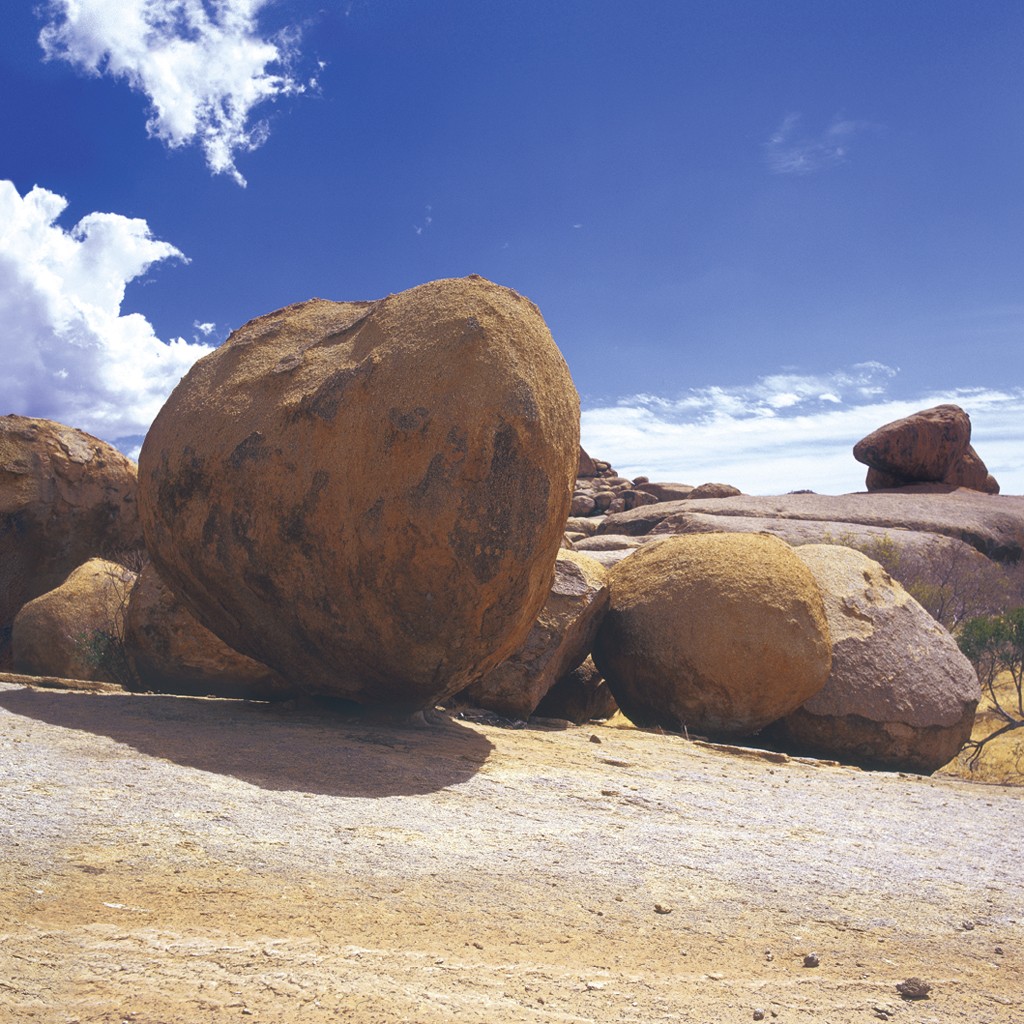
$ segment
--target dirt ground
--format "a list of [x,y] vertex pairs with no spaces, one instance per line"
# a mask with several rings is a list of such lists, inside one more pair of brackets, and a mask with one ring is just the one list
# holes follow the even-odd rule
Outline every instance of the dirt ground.
[[[425,730],[386,726],[298,708],[204,699],[55,691],[0,684],[0,1022],[190,1024],[239,1020],[279,1022],[686,1022],[776,1021],[780,1024],[868,1022],[1007,1024],[1024,1021],[1024,789],[876,773],[605,727],[510,729],[464,721]],[[894,986],[912,975],[931,983],[928,999],[904,1000]]]

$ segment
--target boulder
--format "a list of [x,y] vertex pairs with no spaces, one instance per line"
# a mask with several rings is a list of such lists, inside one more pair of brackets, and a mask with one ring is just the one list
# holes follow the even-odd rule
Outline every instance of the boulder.
[[167,693],[255,699],[272,699],[286,697],[292,691],[276,672],[234,650],[199,623],[178,597],[161,578],[154,565],[150,564],[144,568],[132,589],[125,618],[124,645],[137,685],[146,690]]
[[708,482],[697,486],[690,491],[686,496],[687,499],[699,499],[722,498],[740,495],[741,491],[734,486],[722,483]]
[[570,516],[566,523],[566,530],[569,532],[576,532],[588,536],[594,535],[600,523],[600,519],[594,517]]
[[595,461],[591,458],[585,450],[580,445],[577,473],[577,477],[584,478],[592,478],[596,476],[598,471]]
[[809,545],[796,549],[796,555],[811,570],[823,593],[833,647],[832,670],[824,687],[773,729],[788,746],[848,762],[929,773],[950,761],[970,736],[981,691],[974,670],[953,639],[881,566],[856,550],[828,545]]
[[970,443],[971,423],[968,414],[957,405],[945,404],[918,412],[880,427],[853,446],[854,457],[869,467],[865,485],[869,491],[898,488],[917,483],[939,483],[996,494],[1000,488]]
[[593,498],[587,494],[577,493],[573,495],[571,506],[571,517],[587,517],[596,510],[596,504]]
[[139,549],[143,544],[137,509],[137,474],[135,464],[106,443],[79,430],[47,420],[8,415],[0,417],[0,668],[10,665],[10,629],[15,615],[26,602],[58,587],[71,571],[92,557]]
[[579,665],[588,655],[601,620],[608,607],[609,596],[605,570],[594,560],[575,552],[560,552],[549,596],[523,645],[510,657],[464,691],[459,697],[476,706],[491,710],[510,718],[527,719],[532,715],[542,699],[555,684]]
[[829,635],[822,599],[812,574],[783,541],[764,535],[717,534],[670,538],[637,549],[610,571],[611,605],[595,640],[593,658],[624,714],[637,724],[720,737],[747,736],[796,708],[820,689],[828,676],[831,660]]
[[610,689],[589,655],[580,666],[558,680],[535,709],[535,716],[547,718],[564,719],[579,725],[597,719],[608,719],[619,710]]
[[654,496],[659,502],[683,500],[695,489],[692,485],[667,482],[646,482],[636,485],[638,490],[644,491]]
[[475,276],[426,284],[372,303],[310,300],[252,320],[190,370],[157,416],[140,456],[140,511],[150,554],[161,574],[203,624],[233,648],[281,673],[295,687],[405,714],[434,704],[494,668],[522,644],[546,599],[579,464],[579,405],[569,372],[538,310],[526,298]]
[[941,482],[951,465],[964,454],[970,442],[971,428],[969,416],[958,405],[944,404],[915,413],[884,425],[857,442],[853,449],[854,459],[904,482]]
[[124,684],[130,681],[123,646],[125,614],[136,574],[122,565],[94,557],[76,569],[57,588],[26,603],[15,617],[12,633],[13,663],[15,672],[37,676],[49,676]]
[[642,490],[638,489],[627,488],[621,492],[620,496],[623,502],[625,510],[658,503],[658,498],[652,494]]

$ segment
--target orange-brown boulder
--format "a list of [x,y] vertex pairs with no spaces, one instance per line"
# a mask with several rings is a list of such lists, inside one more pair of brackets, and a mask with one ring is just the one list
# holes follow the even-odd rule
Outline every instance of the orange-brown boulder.
[[874,560],[851,548],[820,544],[796,547],[795,554],[808,566],[822,590],[833,644],[833,661],[830,676],[822,689],[772,729],[788,747],[853,763],[930,773],[954,758],[970,735],[981,690],[974,670],[950,634]]
[[669,538],[640,548],[610,569],[611,606],[598,633],[592,657],[624,714],[637,724],[720,737],[750,735],[800,705],[824,685],[831,663],[831,647],[822,597],[811,573],[782,540],[761,534],[709,534]]
[[217,696],[253,699],[285,698],[292,690],[276,672],[234,650],[199,623],[178,597],[161,578],[151,562],[144,568],[132,589],[125,619],[124,644],[136,685],[145,690],[167,693]]
[[943,404],[883,425],[856,443],[852,452],[856,460],[893,478],[909,482],[941,482],[952,465],[965,453],[970,443],[971,427],[969,416],[961,407],[951,404]]
[[116,563],[95,557],[75,569],[59,587],[26,603],[15,617],[12,633],[13,663],[15,672],[37,676],[50,676],[125,684],[129,680],[123,645],[125,612],[137,574]]
[[137,484],[136,465],[111,446],[79,430],[52,421],[9,415],[0,417],[0,667],[10,664],[10,630],[15,615],[26,602],[59,586],[71,571],[92,557],[140,548],[143,542],[136,505]]
[[870,491],[893,489],[919,483],[938,483],[953,487],[962,487],[994,494],[999,492],[999,486],[971,444],[971,424],[969,415],[957,405],[945,404],[924,410],[882,426],[854,445],[854,457],[869,467],[865,487]]
[[559,552],[549,596],[522,646],[503,662],[465,690],[462,697],[475,705],[512,718],[527,720],[556,682],[580,665],[589,654],[602,617],[607,610],[609,598],[605,569],[596,561],[578,552],[564,550]]
[[342,303],[314,299],[252,320],[189,371],[154,422],[140,456],[140,510],[151,556],[161,574],[203,623],[231,647],[275,669],[297,688],[399,711],[421,709],[458,691],[505,659],[523,642],[547,597],[579,460],[579,405],[569,372],[536,306],[508,289],[475,276],[426,284],[375,302]]

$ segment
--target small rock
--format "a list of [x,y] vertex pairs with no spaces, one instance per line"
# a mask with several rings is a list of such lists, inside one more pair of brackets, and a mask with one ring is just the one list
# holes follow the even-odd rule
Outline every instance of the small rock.
[[668,914],[672,913],[672,908],[668,906],[664,905],[660,903],[655,903],[654,908],[655,912],[659,914]]
[[928,998],[931,988],[930,984],[917,977],[911,977],[896,985],[896,989],[905,1000],[915,1000]]
[[471,944],[477,949],[482,951],[483,947],[481,943],[475,941]]
[[811,952],[804,956],[803,961],[803,966],[806,968],[817,968],[820,964],[820,959],[817,953]]
[[770,949],[766,949],[764,952],[765,960],[769,962],[774,961],[774,952]]
[[1000,946],[996,946],[994,949],[994,954],[1000,956],[1004,955],[1004,949]]
[[974,930],[975,926],[975,922],[973,920],[967,919],[962,922],[961,926],[964,931],[969,931]]
[[592,734],[589,738],[589,742],[596,744],[601,744],[602,740],[596,734]]
[[586,984],[586,991],[600,991],[605,989],[606,985],[602,982],[592,981],[588,981]]
[[755,1009],[752,1014],[753,1020],[758,1021],[764,1020],[765,1016],[765,1012],[761,1009]]

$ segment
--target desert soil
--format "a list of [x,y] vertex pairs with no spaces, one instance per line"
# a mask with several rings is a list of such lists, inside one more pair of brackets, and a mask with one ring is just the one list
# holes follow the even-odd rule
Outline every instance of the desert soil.
[[[889,1019],[910,1024],[1024,1022],[1024,789],[876,773],[604,727],[511,729],[466,721],[415,731],[311,710],[205,699],[53,691],[0,682],[0,1021],[201,1024],[208,1021],[331,1022],[740,1022],[840,1024]],[[894,986],[912,975],[932,984],[929,999],[904,1001]]]

